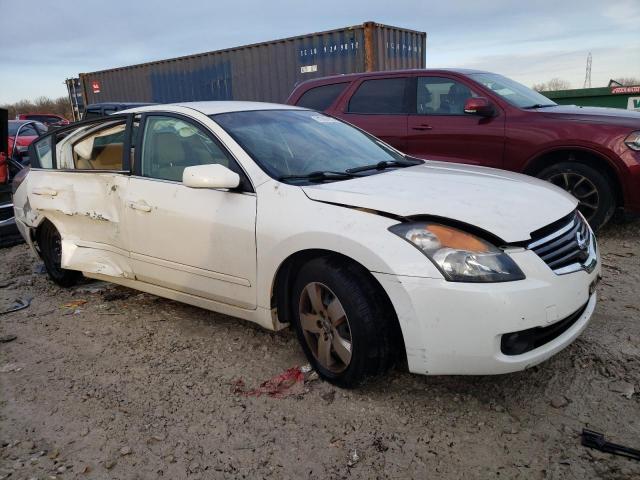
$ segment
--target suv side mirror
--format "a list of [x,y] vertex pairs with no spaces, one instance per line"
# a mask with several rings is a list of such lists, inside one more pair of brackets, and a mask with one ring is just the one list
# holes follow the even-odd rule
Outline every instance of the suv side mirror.
[[484,97],[472,97],[467,99],[464,106],[464,112],[467,114],[477,115],[487,117],[493,116],[495,112],[494,107],[490,103],[488,99]]
[[184,185],[193,188],[226,189],[232,189],[238,187],[240,183],[240,176],[223,165],[217,164],[208,164],[188,167],[184,168],[182,181]]

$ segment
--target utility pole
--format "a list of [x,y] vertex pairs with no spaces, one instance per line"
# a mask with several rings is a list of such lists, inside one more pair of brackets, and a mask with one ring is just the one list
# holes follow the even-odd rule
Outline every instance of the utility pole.
[[584,84],[583,88],[591,88],[591,80],[592,58],[592,53],[590,52],[589,51],[586,64],[586,68]]

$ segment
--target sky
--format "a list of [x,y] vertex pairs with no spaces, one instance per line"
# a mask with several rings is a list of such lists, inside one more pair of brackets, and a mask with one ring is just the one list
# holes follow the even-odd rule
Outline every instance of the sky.
[[574,89],[583,87],[587,54],[592,51],[592,86],[605,86],[612,77],[640,77],[640,0],[590,1],[449,0],[445,2],[426,0],[324,0],[320,1],[250,0],[182,0],[169,2],[165,0],[0,0],[1,35],[0,40],[0,105],[41,96],[57,97],[66,95],[64,79],[86,72],[260,42],[372,21],[427,32],[426,66],[479,68],[500,73],[530,86],[557,77],[568,81]]

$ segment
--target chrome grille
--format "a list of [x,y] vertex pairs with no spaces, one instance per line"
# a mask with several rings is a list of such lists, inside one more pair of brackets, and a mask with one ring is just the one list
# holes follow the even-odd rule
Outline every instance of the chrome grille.
[[556,229],[550,233],[546,232],[538,235],[532,234],[534,240],[528,244],[527,248],[533,251],[557,274],[569,273],[582,269],[592,271],[596,264],[595,239],[588,224],[578,212],[574,213],[558,225]]

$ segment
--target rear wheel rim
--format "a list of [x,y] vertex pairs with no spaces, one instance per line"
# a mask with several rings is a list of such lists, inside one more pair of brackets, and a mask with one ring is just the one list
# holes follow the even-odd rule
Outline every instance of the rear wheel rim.
[[45,247],[47,251],[48,262],[48,266],[56,276],[60,276],[64,273],[61,267],[61,256],[62,252],[61,243],[61,238],[55,229],[47,229],[45,236]]
[[324,368],[334,373],[340,373],[347,369],[351,361],[352,355],[352,334],[346,313],[339,299],[329,287],[319,282],[311,282],[305,286],[300,295],[299,306],[299,316],[300,324],[306,343],[314,357]]
[[549,177],[548,181],[572,194],[579,202],[578,209],[589,222],[598,211],[600,203],[600,194],[595,184],[588,178],[581,174],[573,172],[560,172]]

